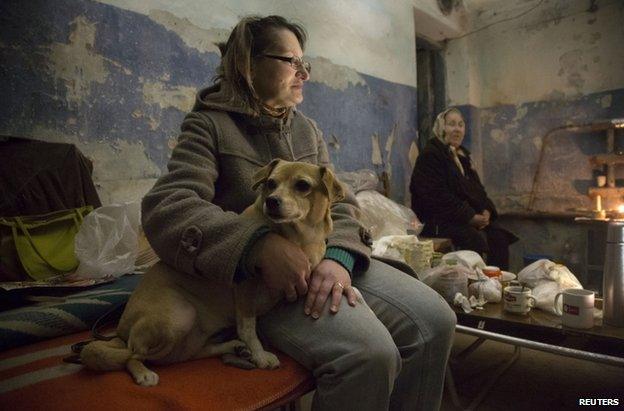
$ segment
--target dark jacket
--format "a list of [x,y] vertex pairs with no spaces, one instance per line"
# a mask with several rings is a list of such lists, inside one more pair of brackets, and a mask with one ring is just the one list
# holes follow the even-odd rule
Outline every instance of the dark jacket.
[[494,221],[498,215],[493,203],[488,197],[475,170],[471,167],[470,154],[465,148],[461,147],[466,156],[459,156],[466,175],[463,175],[455,163],[449,147],[437,138],[432,138],[417,159],[411,179],[410,186],[412,208],[422,222],[432,224],[444,224],[463,225],[468,224],[472,217],[486,209],[491,213],[490,221]]
[[[168,171],[145,196],[142,203],[142,223],[149,242],[162,260],[182,272],[208,277],[223,283],[230,284],[246,247],[264,223],[240,216],[240,212],[254,202],[257,194],[251,189],[254,173],[275,158],[329,166],[329,155],[320,131],[313,121],[294,110],[283,120],[262,115],[257,117],[228,97],[219,85],[199,91],[195,106],[182,123],[182,132],[168,164]],[[371,250],[364,241],[358,220],[359,210],[354,195],[349,192],[346,198],[332,207],[333,231],[328,240],[328,248],[337,247],[349,251],[355,258],[357,268],[367,269]]]

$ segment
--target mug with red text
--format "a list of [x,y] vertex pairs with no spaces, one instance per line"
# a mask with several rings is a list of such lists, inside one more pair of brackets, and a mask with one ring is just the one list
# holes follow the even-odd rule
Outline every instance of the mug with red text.
[[[594,324],[594,300],[595,298],[594,291],[582,289],[567,289],[562,292],[558,293],[555,297],[554,307],[557,314],[562,316],[562,324],[567,327],[583,329],[592,328]],[[560,309],[557,302],[562,295],[562,308]]]
[[503,308],[508,312],[518,314],[526,314],[535,306],[536,300],[531,294],[531,288],[520,286],[506,286],[503,291]]

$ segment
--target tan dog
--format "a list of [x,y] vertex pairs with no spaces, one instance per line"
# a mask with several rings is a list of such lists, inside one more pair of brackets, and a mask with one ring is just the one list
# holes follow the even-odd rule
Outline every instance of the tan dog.
[[[160,365],[248,350],[252,361],[257,367],[271,369],[279,366],[279,361],[275,355],[264,350],[256,334],[256,317],[266,312],[276,304],[280,297],[271,292],[260,279],[248,279],[231,287],[210,280],[178,272],[163,263],[158,263],[148,271],[132,295],[118,324],[117,337],[110,341],[94,341],[85,346],[81,353],[82,363],[88,368],[101,371],[127,369],[139,385],[149,386],[158,384],[158,375],[144,365],[144,360]],[[324,256],[326,239],[332,228],[330,209],[331,203],[344,197],[343,188],[329,169],[309,164],[274,160],[255,174],[253,188],[264,185],[255,203],[242,212],[248,217],[264,219],[272,230],[300,246],[309,259],[311,268],[316,266]],[[211,340],[217,332],[236,324],[239,339],[217,344]]]

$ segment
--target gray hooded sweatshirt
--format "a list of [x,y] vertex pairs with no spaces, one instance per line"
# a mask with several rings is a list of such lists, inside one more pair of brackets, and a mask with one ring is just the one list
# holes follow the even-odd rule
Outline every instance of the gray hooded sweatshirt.
[[[250,248],[265,228],[263,222],[240,216],[241,212],[255,201],[257,194],[252,189],[252,178],[257,170],[276,158],[329,166],[329,157],[326,145],[316,124],[296,110],[291,110],[284,120],[263,115],[255,116],[237,100],[226,94],[219,83],[199,92],[193,109],[184,119],[179,137],[168,164],[168,173],[161,176],[142,201],[142,224],[150,244],[162,260],[176,269],[189,274],[207,277],[225,284],[231,284],[240,271],[240,266]],[[328,256],[342,253],[355,264],[355,270],[366,270],[369,264],[370,250],[367,234],[358,221],[359,211],[354,195],[348,192],[345,200],[332,206],[334,229],[328,240]]]

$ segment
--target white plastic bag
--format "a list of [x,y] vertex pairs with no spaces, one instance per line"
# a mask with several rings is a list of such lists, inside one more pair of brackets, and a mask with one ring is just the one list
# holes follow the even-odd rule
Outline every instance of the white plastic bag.
[[[558,264],[546,259],[540,259],[527,266],[523,270],[518,273],[518,281],[525,284],[532,289],[532,295],[536,301],[536,307],[554,314],[558,315],[554,305],[554,300],[557,293],[569,288],[583,289],[582,285],[570,270],[564,265]],[[559,303],[560,313],[562,303],[560,299]]]
[[399,204],[375,191],[369,190],[357,192],[356,197],[361,211],[360,220],[365,227],[370,230],[373,240],[377,240],[384,236],[395,235],[406,235],[410,229],[410,234],[418,234],[422,231],[423,225],[418,219],[414,212],[409,208]]
[[454,300],[457,293],[467,296],[468,292],[467,286],[470,270],[460,265],[451,265],[441,264],[422,273],[421,277],[421,281],[439,293],[449,304],[454,304]]
[[502,295],[502,286],[500,282],[495,278],[490,278],[482,274],[481,273],[478,280],[470,284],[468,292],[470,296],[475,296],[475,298],[479,299],[483,298],[487,302],[497,303],[501,301]]
[[403,251],[408,246],[415,244],[418,240],[416,236],[401,236],[391,235],[389,236],[385,236],[374,241],[372,247],[372,255],[375,256],[384,257],[406,262],[407,264]]
[[455,260],[459,264],[476,272],[476,268],[484,268],[486,265],[481,256],[477,252],[469,250],[459,250],[461,251],[456,251],[445,254],[442,258],[443,261],[450,261]]
[[346,184],[355,194],[359,193],[360,191],[371,190],[376,190],[379,186],[379,179],[376,173],[370,169],[362,169],[350,172],[337,172],[336,175],[342,183]]
[[100,278],[110,276],[118,277],[134,270],[134,265],[138,252],[138,231],[140,224],[140,206],[138,202],[117,204],[100,207],[86,216],[75,238],[75,250],[76,256],[79,261],[79,265],[75,275],[80,278]]

